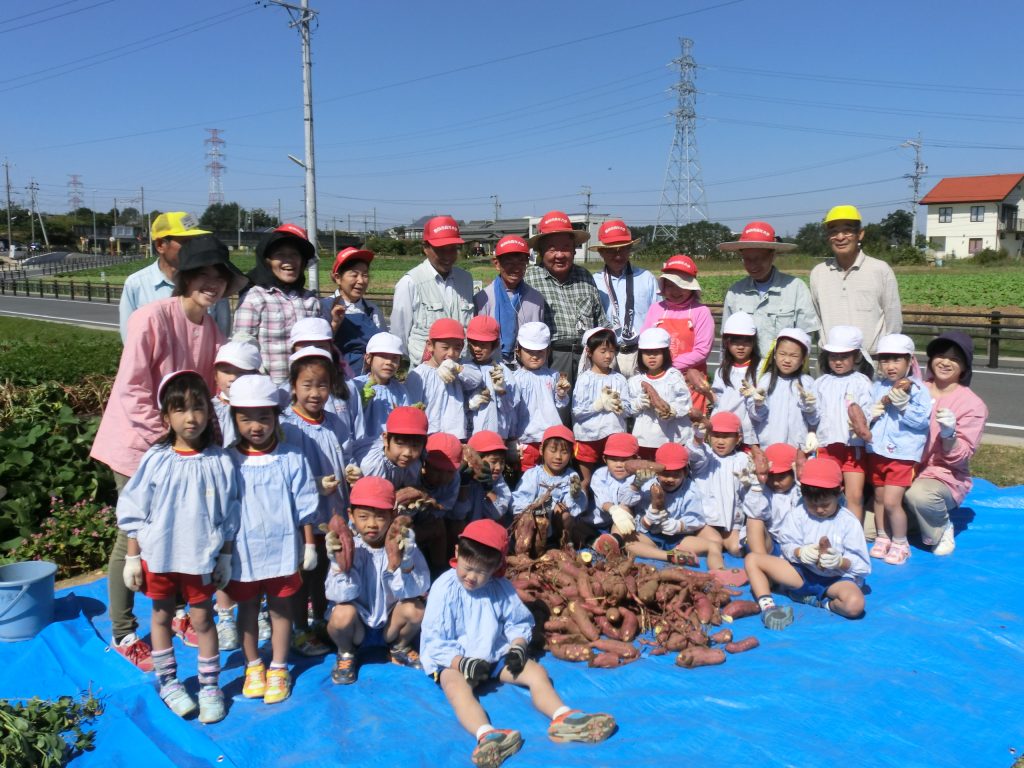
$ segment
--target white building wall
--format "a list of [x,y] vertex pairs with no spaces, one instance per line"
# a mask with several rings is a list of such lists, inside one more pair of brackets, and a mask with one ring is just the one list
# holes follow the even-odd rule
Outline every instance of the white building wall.
[[1019,256],[1024,254],[1024,231],[1024,182],[1017,185],[1000,205],[1017,206],[1017,231],[1007,228],[1000,232],[999,243],[998,247],[1006,250],[1010,256]]
[[[969,257],[969,241],[973,238],[982,238],[982,248],[999,248],[998,225],[999,204],[992,202],[973,202],[967,203],[929,204],[926,221],[926,235],[936,254],[948,259]],[[971,207],[984,205],[984,222],[971,222]],[[951,222],[939,223],[939,208],[952,208]],[[932,245],[933,238],[945,238],[944,247],[940,248]]]

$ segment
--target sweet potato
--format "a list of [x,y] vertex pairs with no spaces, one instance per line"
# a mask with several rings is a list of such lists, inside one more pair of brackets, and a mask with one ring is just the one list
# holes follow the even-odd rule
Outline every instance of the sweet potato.
[[684,378],[689,388],[705,396],[710,402],[714,402],[715,398],[710,383],[706,374],[694,368],[690,368],[684,374]]
[[853,433],[858,437],[867,442],[872,439],[872,433],[866,417],[862,408],[856,403],[850,403],[847,410],[849,419]]
[[647,396],[651,404],[652,409],[657,413],[663,412],[670,409],[670,406],[651,384],[647,381],[642,381],[641,386],[642,390]]
[[345,519],[339,515],[332,515],[327,527],[329,531],[338,535],[342,548],[335,553],[335,561],[341,571],[345,573],[349,572],[352,566],[355,546],[352,531]]
[[625,467],[628,474],[633,475],[641,471],[650,471],[657,474],[665,471],[665,466],[657,462],[643,459],[630,459],[625,462]]
[[717,648],[712,648],[692,646],[682,649],[676,658],[676,665],[687,668],[692,668],[703,666],[717,665],[725,662],[726,658],[725,652]]
[[[611,639],[617,640],[621,640],[621,636],[619,630],[610,622],[606,616],[596,616],[594,622],[603,635]],[[545,630],[547,629],[547,625],[545,625]]]
[[730,654],[740,653],[751,650],[759,646],[759,640],[755,637],[752,636],[736,642],[731,642],[725,645],[725,650]]
[[672,632],[664,641],[663,646],[668,651],[680,651],[690,646],[690,644],[685,634],[678,632]]
[[652,485],[649,490],[651,501],[651,508],[654,510],[661,510],[665,509],[665,491],[659,482],[655,481]]
[[599,639],[591,643],[593,648],[599,651],[613,653],[624,658],[635,658],[639,656],[639,651],[633,644],[613,639]]
[[594,594],[589,576],[584,572],[581,571],[577,579],[577,587],[580,597],[584,599],[590,599],[594,598]]
[[[709,636],[710,643],[718,644],[727,644],[733,642],[733,632],[729,629],[723,629]],[[546,624],[544,628],[548,628]]]
[[577,601],[570,601],[568,608],[569,615],[575,622],[582,635],[591,641],[598,640],[600,633],[587,611]]
[[761,612],[758,605],[755,601],[747,600],[734,600],[720,610],[722,615],[734,619],[757,615]]
[[393,573],[398,569],[401,563],[407,541],[407,537],[413,523],[412,519],[406,515],[399,515],[392,522],[385,537],[385,548],[388,564],[388,570]]
[[630,642],[635,638],[639,631],[639,620],[636,614],[631,610],[621,607],[620,611],[622,615],[622,623],[619,634],[622,640],[626,642]]
[[549,648],[552,655],[558,659],[571,662],[580,662],[589,660],[592,654],[589,644],[581,643],[555,644]]
[[591,656],[588,660],[588,666],[592,668],[615,668],[622,666],[623,662],[620,657],[613,653],[605,652],[595,656]]
[[699,619],[702,624],[710,624],[715,614],[715,608],[706,595],[702,593],[697,593],[694,597],[694,605]]
[[830,539],[826,536],[822,536],[819,541],[819,554],[826,554],[829,550],[831,546]]
[[557,618],[551,618],[544,622],[543,627],[545,632],[551,632],[555,633],[564,632],[572,632],[576,630],[576,624],[570,619],[566,617],[559,617]]
[[529,555],[533,545],[534,536],[536,529],[535,519],[533,514],[524,512],[517,516],[512,525],[512,534],[515,544],[514,548],[516,555]]

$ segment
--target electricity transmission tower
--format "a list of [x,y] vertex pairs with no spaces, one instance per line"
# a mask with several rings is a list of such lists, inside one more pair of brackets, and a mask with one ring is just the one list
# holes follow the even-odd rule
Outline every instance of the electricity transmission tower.
[[225,202],[221,177],[226,170],[226,166],[220,160],[226,159],[222,151],[225,141],[220,135],[222,129],[212,129],[204,129],[211,135],[203,141],[209,148],[206,152],[206,156],[209,160],[205,167],[209,173],[209,184],[208,205]]

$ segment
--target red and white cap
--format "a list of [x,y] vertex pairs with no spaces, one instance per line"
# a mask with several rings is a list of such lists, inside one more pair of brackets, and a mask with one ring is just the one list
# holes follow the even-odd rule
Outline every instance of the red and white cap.
[[631,246],[639,242],[641,238],[633,239],[630,230],[621,219],[612,219],[601,223],[598,233],[599,244],[590,246],[589,249],[594,251],[627,247]]
[[675,471],[683,468],[687,466],[689,459],[689,452],[685,446],[675,443],[669,442],[661,445],[655,452],[655,461],[663,465],[667,471]]
[[684,254],[676,254],[669,258],[663,265],[659,281],[666,280],[682,289],[696,291],[702,290],[696,277],[699,270],[692,258]]
[[504,452],[507,448],[504,441],[498,433],[488,430],[482,430],[474,433],[466,443],[480,454],[499,451]]
[[335,275],[348,264],[355,261],[360,261],[365,262],[368,266],[376,256],[372,251],[352,247],[348,247],[338,252],[332,268],[332,275]]
[[495,318],[485,315],[478,315],[470,320],[466,332],[466,338],[474,341],[487,342],[495,342],[499,340],[500,336],[500,327],[498,322]]
[[837,489],[841,487],[843,478],[841,465],[836,460],[830,457],[818,457],[807,460],[804,464],[798,479],[801,484],[820,488]]
[[757,331],[753,318],[749,313],[742,311],[738,311],[729,315],[729,316],[723,324],[721,331],[722,335],[747,336],[757,336]]
[[639,450],[639,444],[636,437],[628,433],[621,432],[608,435],[603,452],[606,457],[630,459],[636,456]]
[[768,463],[768,472],[774,474],[784,473],[792,470],[797,456],[797,447],[786,443],[774,443],[764,449],[764,456]]
[[402,348],[401,339],[397,336],[388,332],[381,331],[375,334],[367,342],[365,354],[379,354],[402,355]]
[[743,428],[739,416],[730,411],[720,411],[710,416],[710,432],[714,433],[731,434],[742,434]]
[[725,252],[740,251],[746,249],[768,249],[778,252],[788,252],[796,249],[796,244],[777,242],[775,229],[766,222],[755,221],[747,224],[744,228],[738,240],[719,244],[718,249]]
[[396,502],[396,493],[393,484],[385,478],[377,476],[363,476],[353,485],[349,494],[349,502],[351,507],[367,507],[372,509],[393,510]]
[[537,232],[527,242],[530,248],[537,250],[539,244],[544,237],[555,234],[567,233],[572,235],[577,246],[581,245],[589,240],[590,235],[587,231],[574,229],[568,215],[560,210],[547,212],[538,223]]
[[528,255],[530,250],[526,240],[516,235],[506,235],[497,242],[495,249],[495,256],[500,257],[507,254],[519,253]]
[[541,445],[550,439],[561,439],[565,440],[571,444],[575,445],[575,438],[573,432],[566,426],[560,424],[549,427],[545,430],[542,437]]
[[426,441],[425,452],[425,459],[428,464],[442,471],[456,471],[460,468],[462,459],[462,444],[456,436],[449,433],[439,432],[430,435]]
[[452,339],[464,339],[465,333],[462,324],[455,320],[450,318],[441,318],[432,324],[429,331],[429,340]]
[[393,409],[387,418],[385,428],[385,433],[426,437],[428,432],[428,420],[424,411],[418,408],[410,406],[400,406]]
[[436,216],[428,221],[424,229],[423,240],[432,246],[462,245],[465,241],[461,238],[459,226],[455,219],[450,216]]

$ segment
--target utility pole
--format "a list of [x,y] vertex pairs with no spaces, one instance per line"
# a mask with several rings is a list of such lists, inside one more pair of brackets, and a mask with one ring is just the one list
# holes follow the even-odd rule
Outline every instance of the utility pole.
[[[585,210],[585,230],[589,235],[590,229],[590,216],[592,207],[591,202],[592,191],[590,186],[582,186],[580,194],[584,197],[586,201],[584,206]],[[587,263],[589,251],[584,248],[584,263]]]
[[240,205],[236,204],[236,230],[237,234],[236,249],[240,251],[241,245],[241,234],[242,230],[241,223],[241,210]]
[[26,188],[29,194],[30,206],[30,244],[35,242],[35,222],[34,218],[36,214],[36,193],[38,189],[37,183],[33,179]]
[[490,197],[494,202],[494,221],[497,221],[500,217],[501,206],[499,198],[497,194],[490,195]]
[[146,253],[149,254],[149,235],[150,229],[144,201],[144,187],[140,185],[140,216],[142,223],[145,228],[144,237],[147,245],[146,249]]
[[336,217],[332,217],[332,249],[335,254],[338,252],[337,245],[337,232]]
[[[314,254],[318,252],[314,151],[312,83],[310,37],[310,22],[316,17],[317,11],[310,9],[308,0],[302,0],[299,6],[280,0],[269,0],[272,4],[285,8],[292,20],[289,26],[293,28],[298,27],[300,33],[302,48],[302,71],[304,106],[305,150],[305,200],[307,235],[314,248]],[[309,265],[308,282],[310,289],[315,292],[319,291],[318,259],[316,256]]]
[[921,159],[922,139],[920,131],[916,140],[912,139],[906,141],[901,144],[902,147],[911,147],[915,152],[914,172],[910,174],[904,174],[904,178],[910,179],[912,189],[911,214],[912,218],[911,245],[916,246],[918,232],[917,227],[917,209],[919,198],[920,182],[928,169]]
[[374,206],[373,211],[373,230],[375,236],[378,232],[377,225],[377,218],[376,209]]
[[11,192],[9,172],[9,162],[5,159],[4,163],[6,187],[6,200],[7,222],[8,248],[9,254],[13,257],[14,252],[11,215]]

